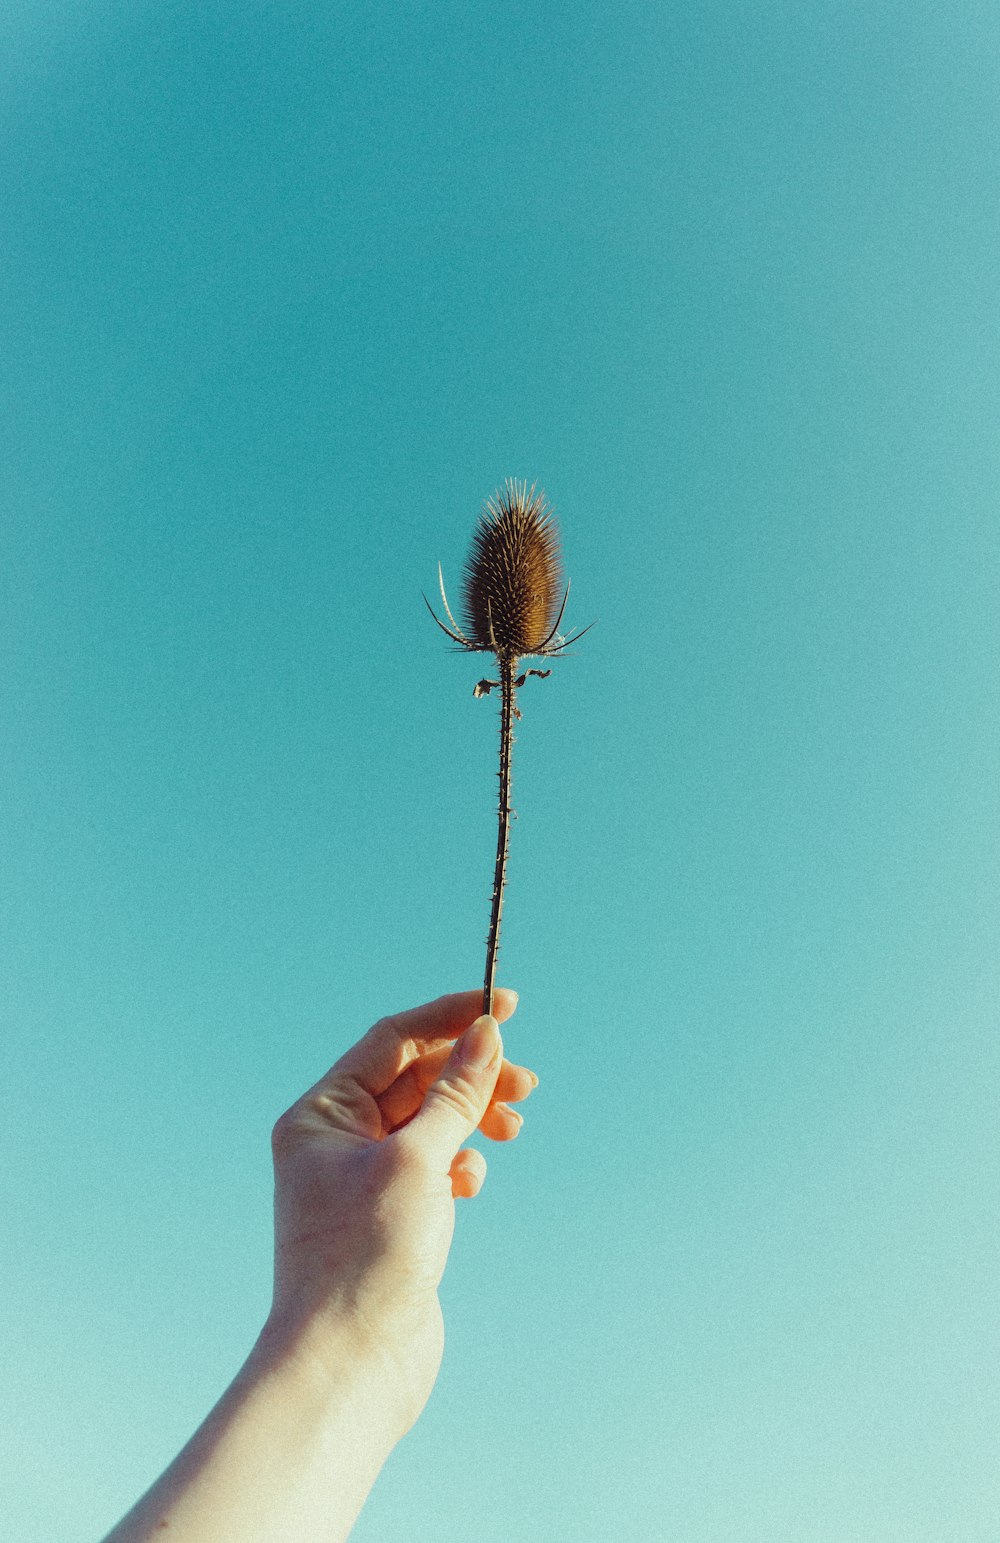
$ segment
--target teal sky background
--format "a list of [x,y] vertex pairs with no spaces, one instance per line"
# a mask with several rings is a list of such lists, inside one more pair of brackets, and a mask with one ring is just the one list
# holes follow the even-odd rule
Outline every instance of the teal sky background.
[[242,1361],[267,1311],[270,1277],[270,1124],[376,1016],[481,981],[494,843],[496,703],[471,697],[481,662],[452,654],[422,607],[440,559],[454,589],[480,502],[508,475],[540,481],[560,515],[574,623],[600,625],[523,698],[501,980],[522,993],[507,1049],[541,1076],[519,1142],[491,1151],[487,1189],[462,1211],[445,1286],[447,1357],[426,1415],[389,1462],[353,1536],[368,1543],[997,1543],[998,965],[1000,17],[988,3],[635,3],[363,4],[30,0],[0,19],[2,1003],[4,1530],[22,1543],[86,1543],[110,1527],[182,1444]]

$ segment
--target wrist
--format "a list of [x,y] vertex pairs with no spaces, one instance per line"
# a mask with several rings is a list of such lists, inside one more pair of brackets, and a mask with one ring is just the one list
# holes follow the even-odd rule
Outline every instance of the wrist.
[[386,1455],[407,1432],[423,1408],[429,1388],[415,1387],[407,1358],[397,1352],[393,1338],[351,1310],[327,1306],[304,1311],[272,1310],[243,1370],[253,1377],[276,1378],[296,1384],[298,1397],[309,1404],[321,1418],[326,1409],[340,1417],[347,1408],[384,1447]]

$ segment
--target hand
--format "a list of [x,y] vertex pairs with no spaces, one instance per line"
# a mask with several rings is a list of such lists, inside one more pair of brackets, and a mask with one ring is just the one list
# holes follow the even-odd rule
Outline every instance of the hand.
[[462,1145],[476,1127],[496,1142],[514,1138],[522,1119],[508,1104],[525,1098],[538,1081],[532,1072],[504,1060],[498,1025],[516,1009],[517,994],[499,988],[494,994],[495,1018],[474,1018],[482,999],[477,992],[455,994],[381,1020],[278,1120],[273,1136],[276,1177],[275,1291],[270,1323],[277,1334],[308,1335],[310,1346],[322,1356],[324,1325],[349,1325],[379,1359],[398,1393],[404,1430],[418,1417],[436,1377],[444,1343],[438,1292],[454,1229],[454,1196],[475,1197],[486,1175],[483,1154]]

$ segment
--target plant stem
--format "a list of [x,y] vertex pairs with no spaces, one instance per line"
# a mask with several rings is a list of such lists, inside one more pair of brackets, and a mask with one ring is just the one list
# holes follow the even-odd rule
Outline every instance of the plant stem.
[[494,984],[509,843],[512,729],[515,712],[515,685],[516,659],[500,659],[501,694],[500,766],[499,775],[500,789],[497,849],[490,925],[487,943],[487,959],[484,985],[483,1014],[492,1014]]

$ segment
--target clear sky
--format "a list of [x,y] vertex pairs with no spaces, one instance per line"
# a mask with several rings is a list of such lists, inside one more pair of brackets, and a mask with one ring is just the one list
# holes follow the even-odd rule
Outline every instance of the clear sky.
[[578,650],[523,692],[501,980],[522,992],[507,1047],[541,1076],[520,1141],[493,1151],[485,1193],[463,1209],[444,1294],[449,1346],[427,1415],[390,1461],[356,1530],[365,1543],[997,1543],[998,1184],[1000,472],[1000,17],[986,0],[511,3],[23,0],[0,18],[0,198],[2,1161],[3,1532],[20,1543],[85,1543],[104,1532],[174,1454],[241,1362],[268,1309],[271,1122],[376,1016],[481,981],[495,838],[496,699],[472,699],[482,661],[452,654],[422,607],[440,559],[454,586],[481,501],[508,475],[540,481],[560,516],[574,623],[600,622]]

